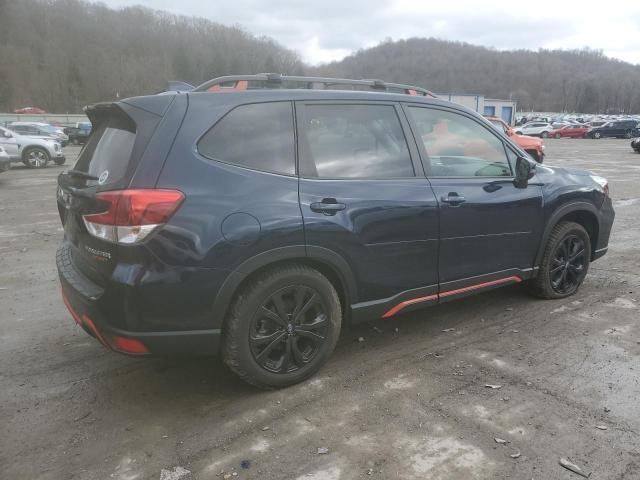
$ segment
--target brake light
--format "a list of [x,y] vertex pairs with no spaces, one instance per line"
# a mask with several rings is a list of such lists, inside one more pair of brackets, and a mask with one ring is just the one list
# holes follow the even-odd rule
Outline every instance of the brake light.
[[96,194],[96,199],[105,204],[106,209],[102,212],[94,214],[83,215],[83,221],[89,233],[94,236],[111,242],[125,244],[133,244],[141,241],[153,231],[167,222],[179,207],[184,199],[184,193],[175,190],[139,189],[109,191]]

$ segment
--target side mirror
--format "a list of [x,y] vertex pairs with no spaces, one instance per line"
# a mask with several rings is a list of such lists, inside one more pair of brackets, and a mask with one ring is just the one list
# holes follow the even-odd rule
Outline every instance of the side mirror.
[[528,184],[528,180],[534,176],[535,172],[535,165],[525,158],[519,156],[516,161],[515,172],[514,184],[516,188],[526,188]]

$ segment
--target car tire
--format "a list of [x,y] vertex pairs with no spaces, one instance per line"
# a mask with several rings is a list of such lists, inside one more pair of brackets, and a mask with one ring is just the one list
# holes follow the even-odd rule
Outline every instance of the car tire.
[[595,132],[592,136],[592,138],[596,139],[600,139],[601,137],[601,133],[599,132]]
[[75,138],[71,140],[71,143],[74,145],[79,145],[80,142],[79,141],[77,138]]
[[31,147],[26,149],[23,153],[23,162],[27,167],[32,168],[41,168],[46,167],[50,159],[49,153],[45,149],[38,147]]
[[260,275],[241,290],[233,302],[223,328],[222,356],[225,363],[236,375],[249,384],[264,389],[283,388],[300,382],[310,377],[320,369],[335,348],[339,337],[342,321],[341,305],[337,292],[329,280],[318,271],[303,265],[291,265],[272,269]]
[[537,276],[531,280],[527,282],[528,290],[535,296],[545,299],[559,299],[573,295],[579,288],[587,274],[591,255],[591,245],[590,238],[586,230],[581,225],[574,222],[559,222],[552,230],[547,241],[539,268]]
[[59,166],[61,166],[65,164],[66,160],[66,158],[55,158],[54,161],[55,164]]
[[557,139],[560,139],[561,138],[561,134],[557,133],[553,136]]
[[632,132],[630,131],[626,131],[624,135],[624,138],[628,139],[632,138]]
[[547,138],[549,137],[549,133],[545,131],[544,130],[541,134],[542,139],[543,138]]

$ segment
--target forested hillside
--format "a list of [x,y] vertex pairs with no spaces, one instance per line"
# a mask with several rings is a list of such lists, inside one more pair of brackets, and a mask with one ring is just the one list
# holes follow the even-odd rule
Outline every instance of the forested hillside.
[[239,28],[220,25],[203,19],[182,17],[138,7],[116,11],[99,4],[93,4],[78,0],[0,0],[0,112],[32,104],[54,112],[78,112],[86,103],[153,92],[163,88],[168,80],[180,80],[197,83],[219,75],[269,71],[302,72],[302,64],[297,55],[267,38],[256,38]]
[[375,78],[420,85],[435,92],[483,94],[488,97],[517,99],[519,110],[582,112],[580,113],[640,112],[640,67],[606,57],[600,52],[592,50],[558,51],[498,51],[468,44],[430,39],[413,38],[394,42],[388,41],[370,49],[362,50],[343,60],[314,69],[318,73],[336,76]]
[[237,27],[224,26],[204,19],[183,17],[139,7],[116,10],[81,0],[0,0],[0,112],[32,104],[54,112],[78,112],[87,103],[147,93],[161,89],[168,80],[181,80],[196,84],[213,77],[228,74],[272,71],[293,74],[307,73],[356,78],[375,78],[423,86],[435,92],[484,94],[489,97],[517,99],[519,110],[583,112],[587,113],[640,112],[640,67],[608,58],[593,50],[567,51],[499,51],[467,44],[423,38],[384,42],[375,47],[359,51],[341,61],[318,67],[304,66],[297,54],[264,37],[256,37]]

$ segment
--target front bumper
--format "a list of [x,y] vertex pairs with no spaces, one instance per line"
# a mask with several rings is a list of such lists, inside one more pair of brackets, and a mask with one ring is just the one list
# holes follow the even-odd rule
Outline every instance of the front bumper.
[[63,300],[75,322],[107,348],[122,353],[135,356],[164,355],[168,354],[215,355],[219,350],[221,335],[221,330],[164,331],[160,332],[133,332],[112,327],[101,305],[105,291],[76,269],[73,265],[69,251],[63,244],[57,251],[56,262],[61,284]]
[[615,212],[613,208],[611,197],[607,195],[600,210],[600,215],[598,239],[592,257],[592,261],[602,257],[607,253],[609,240],[615,216]]

